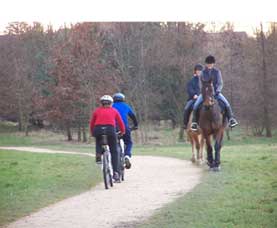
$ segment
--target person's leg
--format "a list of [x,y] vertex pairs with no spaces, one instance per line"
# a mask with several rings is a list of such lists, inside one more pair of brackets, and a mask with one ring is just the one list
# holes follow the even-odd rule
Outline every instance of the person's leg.
[[231,106],[227,99],[224,97],[222,93],[219,93],[216,97],[216,98],[224,103],[226,108],[226,115],[228,119],[229,123],[230,128],[231,127],[236,127],[234,126],[238,125],[238,123],[236,119],[234,118],[234,114],[233,114]]
[[96,147],[96,162],[97,164],[101,164],[102,163],[101,158],[102,154],[101,139],[101,131],[97,126],[94,128],[93,135],[95,137]]
[[[112,165],[114,174],[114,177],[117,177],[119,178],[118,173],[119,175],[119,156],[117,148],[117,137],[115,131],[115,129],[111,130],[109,128],[108,135],[108,141],[111,154]],[[118,178],[114,178],[116,179]]]
[[125,134],[123,136],[123,140],[126,147],[124,152],[126,153],[124,154],[130,157],[132,156],[131,150],[132,150],[133,143],[131,137],[131,133],[130,129],[126,128]]
[[195,100],[192,99],[188,101],[185,106],[184,111],[184,128],[187,128],[187,126],[189,119],[190,113],[193,105],[195,101]]
[[192,119],[191,130],[196,131],[197,131],[198,127],[197,112],[200,105],[203,101],[203,97],[202,94],[200,94],[197,99],[193,106],[193,115]]
[[132,155],[131,150],[132,150],[132,146],[133,144],[131,136],[131,132],[129,128],[126,128],[126,131],[124,135],[123,134],[123,139],[125,146],[125,152],[124,150],[125,158],[125,166],[127,169],[131,168],[131,163],[130,159]]

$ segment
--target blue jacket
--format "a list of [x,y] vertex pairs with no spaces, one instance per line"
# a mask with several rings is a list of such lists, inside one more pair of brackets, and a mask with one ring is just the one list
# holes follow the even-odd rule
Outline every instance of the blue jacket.
[[216,68],[209,69],[206,67],[202,72],[201,76],[201,80],[206,81],[208,81],[212,79],[213,83],[214,89],[215,94],[220,93],[221,93],[223,86],[223,82],[220,70]]
[[135,127],[139,126],[134,112],[130,106],[126,103],[121,101],[116,101],[118,102],[114,102],[113,107],[118,110],[124,123],[126,128],[130,127],[129,126],[128,121],[128,117],[129,117],[133,120],[134,126]]
[[193,78],[189,81],[187,85],[188,99],[189,100],[193,99],[194,94],[195,95],[199,95],[200,93],[200,88],[199,77],[193,76]]

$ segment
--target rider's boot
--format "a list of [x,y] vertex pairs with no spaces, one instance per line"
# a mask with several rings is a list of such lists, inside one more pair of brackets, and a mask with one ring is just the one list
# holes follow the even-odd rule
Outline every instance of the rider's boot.
[[229,106],[230,107],[226,107],[227,114],[226,112],[226,114],[229,121],[229,127],[232,128],[238,125],[238,123],[236,119],[235,119],[233,114],[232,111],[231,107]]
[[193,131],[197,131],[198,130],[197,115],[197,110],[193,110],[193,114],[191,126],[191,130]]
[[100,157],[102,157],[101,153],[96,153],[96,163],[98,164],[102,164],[102,158]]
[[187,124],[189,120],[189,112],[190,114],[189,109],[185,109],[184,112],[184,126],[183,126],[185,130],[187,128]]
[[119,183],[120,182],[120,178],[118,173],[117,172],[113,172],[113,178],[116,183]]
[[130,169],[131,167],[131,161],[129,160],[131,160],[129,156],[127,155],[126,154],[124,158],[125,162],[125,167],[126,169]]

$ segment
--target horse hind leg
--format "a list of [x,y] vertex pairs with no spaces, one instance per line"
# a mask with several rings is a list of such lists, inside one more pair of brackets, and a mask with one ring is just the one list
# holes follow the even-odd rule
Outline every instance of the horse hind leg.
[[191,159],[192,163],[195,163],[196,161],[195,146],[194,144],[196,143],[192,142],[192,158]]
[[199,141],[200,141],[199,138],[201,137],[197,136],[196,144],[197,156],[197,162],[196,160],[197,165],[201,165],[202,162],[201,157],[201,145]]
[[203,151],[204,147],[204,139],[201,134],[200,139],[200,151],[199,149],[200,157],[200,163],[201,165],[204,161]]
[[196,162],[195,147],[195,141],[193,137],[193,136],[190,135],[190,140],[192,148],[192,158],[191,159],[192,163],[195,163]]

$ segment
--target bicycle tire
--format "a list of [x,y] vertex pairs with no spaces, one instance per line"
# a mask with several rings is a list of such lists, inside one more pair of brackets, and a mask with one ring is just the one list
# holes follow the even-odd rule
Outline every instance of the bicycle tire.
[[103,177],[104,181],[105,189],[109,189],[109,187],[113,187],[113,182],[110,168],[109,167],[109,155],[107,151],[106,150],[103,154]]
[[120,181],[124,181],[125,167],[124,155],[121,148],[120,144],[118,144],[118,145],[117,149],[118,147],[119,159],[119,177]]

